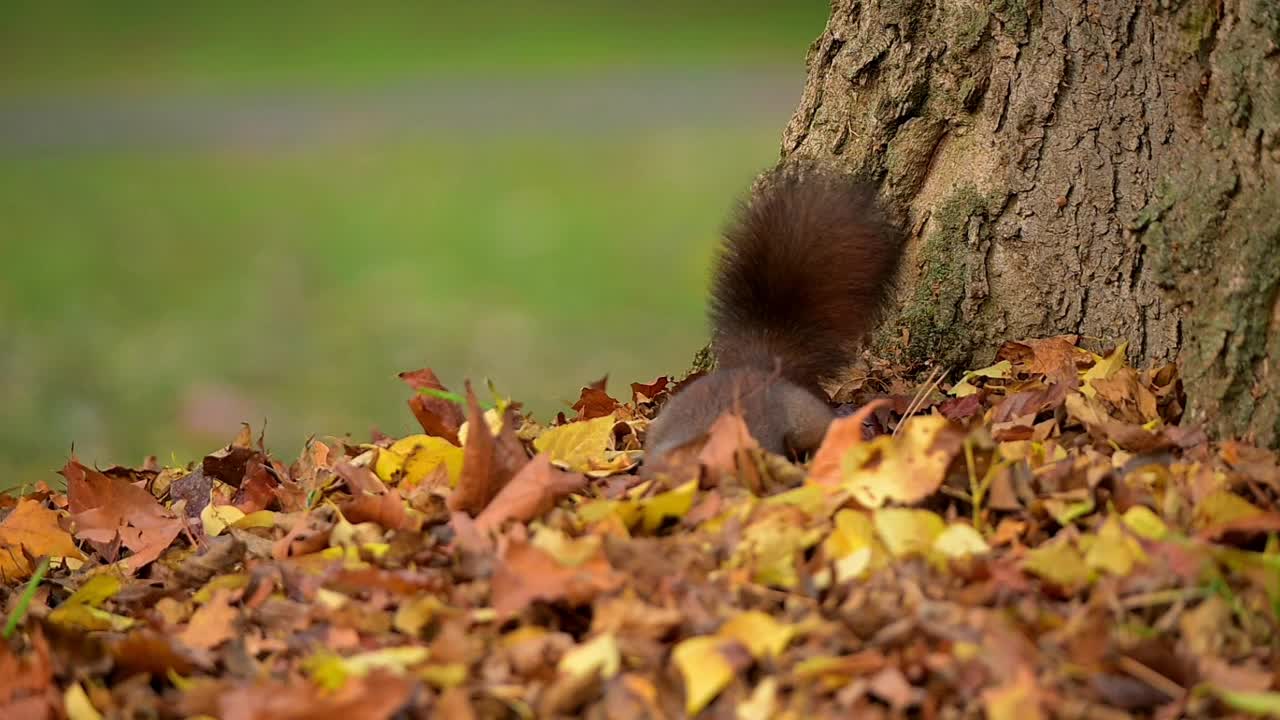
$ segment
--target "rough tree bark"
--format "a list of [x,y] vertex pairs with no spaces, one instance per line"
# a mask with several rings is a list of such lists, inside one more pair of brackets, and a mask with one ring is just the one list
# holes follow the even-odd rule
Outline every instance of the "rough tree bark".
[[1099,347],[1129,340],[1131,360],[1140,364],[1179,358],[1190,397],[1189,418],[1224,436],[1251,435],[1264,444],[1280,444],[1280,377],[1270,360],[1280,349],[1280,1],[1257,0],[835,0],[828,26],[808,52],[808,79],[800,105],[783,138],[783,155],[819,159],[880,182],[884,196],[912,230],[913,246],[900,311],[880,332],[881,342],[904,338],[910,357],[934,359],[958,369],[985,362],[1003,340],[1074,332]]

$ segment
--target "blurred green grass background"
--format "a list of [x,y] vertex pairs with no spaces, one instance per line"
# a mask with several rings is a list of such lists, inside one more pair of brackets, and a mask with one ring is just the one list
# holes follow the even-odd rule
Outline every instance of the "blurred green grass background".
[[146,454],[182,463],[229,440],[242,420],[267,424],[267,445],[291,458],[308,434],[404,433],[414,427],[396,371],[431,365],[449,385],[487,377],[545,418],[576,398],[577,387],[608,373],[613,388],[683,369],[704,338],[702,299],[710,250],[725,213],[758,171],[776,159],[779,136],[802,89],[804,51],[825,22],[825,2],[525,3],[302,4],[18,3],[0,27],[0,488],[51,479],[73,445],[85,462],[138,464]]

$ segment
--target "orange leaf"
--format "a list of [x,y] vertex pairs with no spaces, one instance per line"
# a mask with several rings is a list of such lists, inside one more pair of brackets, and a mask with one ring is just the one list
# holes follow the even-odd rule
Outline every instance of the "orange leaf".
[[82,558],[70,535],[58,525],[58,512],[44,508],[37,500],[21,499],[15,508],[0,525],[0,578],[10,582],[28,577],[33,569],[27,557],[45,556]]
[[565,600],[575,605],[589,602],[600,594],[617,588],[624,579],[614,571],[601,550],[590,558],[572,567],[562,565],[548,553],[526,542],[512,542],[506,548],[495,571],[491,585],[492,605],[500,617],[509,617],[519,612],[536,600],[550,601]]

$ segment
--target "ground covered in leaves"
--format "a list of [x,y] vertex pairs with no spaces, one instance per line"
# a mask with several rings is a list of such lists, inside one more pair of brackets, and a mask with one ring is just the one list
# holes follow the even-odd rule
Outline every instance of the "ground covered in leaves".
[[844,413],[805,464],[760,452],[739,417],[722,416],[704,444],[658,469],[640,464],[646,424],[678,383],[632,384],[628,398],[614,399],[602,384],[585,389],[571,416],[542,427],[491,390],[450,394],[428,370],[404,374],[422,434],[360,443],[318,437],[292,465],[271,457],[249,431],[190,467],[92,468],[72,458],[63,469],[66,493],[41,485],[0,502],[0,558],[7,623],[0,649],[0,718],[213,717],[229,719],[445,717],[736,718],[1163,718],[1280,717],[1280,472],[1275,454],[1237,442],[1210,443],[1195,429],[1178,425],[1184,402],[1173,366],[1139,371],[1125,366],[1123,346],[1101,357],[1054,338],[1005,345],[994,365],[945,382],[940,372],[913,383],[891,366],[873,364],[837,392]]

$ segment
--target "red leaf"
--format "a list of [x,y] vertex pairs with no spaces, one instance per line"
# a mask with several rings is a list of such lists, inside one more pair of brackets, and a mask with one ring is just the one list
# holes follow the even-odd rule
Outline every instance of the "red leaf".
[[415,417],[426,434],[444,438],[455,444],[459,444],[458,431],[463,421],[463,414],[459,407],[451,401],[416,392],[425,388],[440,390],[446,389],[430,368],[400,373],[399,377],[415,391],[415,395],[409,399],[408,404]]

